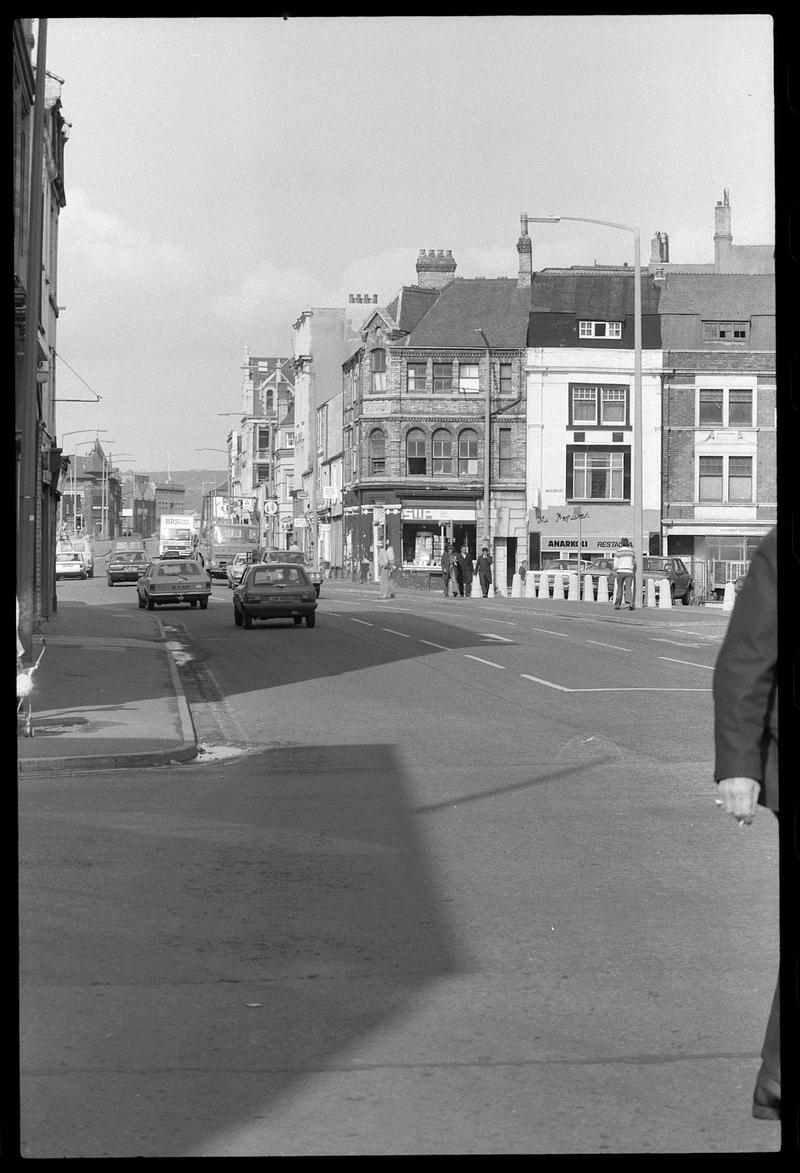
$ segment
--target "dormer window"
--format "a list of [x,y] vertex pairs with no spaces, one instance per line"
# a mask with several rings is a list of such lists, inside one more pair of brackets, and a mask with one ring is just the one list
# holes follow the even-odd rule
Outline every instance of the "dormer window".
[[579,320],[579,338],[598,338],[621,339],[622,335],[622,323],[617,321]]
[[749,321],[703,321],[703,340],[708,341],[737,342],[747,342],[749,333]]

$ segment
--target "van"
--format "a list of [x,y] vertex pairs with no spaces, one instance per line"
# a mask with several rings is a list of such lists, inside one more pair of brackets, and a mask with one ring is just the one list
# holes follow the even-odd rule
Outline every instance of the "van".
[[86,576],[90,578],[94,577],[94,547],[92,539],[86,536],[72,534],[65,536],[58,540],[56,548],[57,555],[62,552],[67,553],[79,553],[84,566]]

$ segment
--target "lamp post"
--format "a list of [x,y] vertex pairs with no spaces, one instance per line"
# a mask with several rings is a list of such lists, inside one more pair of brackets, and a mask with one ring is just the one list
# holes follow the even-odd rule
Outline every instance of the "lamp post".
[[490,517],[489,511],[490,505],[490,450],[491,408],[491,378],[492,370],[490,350],[490,345],[485,333],[482,329],[476,327],[476,332],[480,334],[485,345],[487,364],[487,378],[485,394],[484,483],[484,514],[485,530],[484,539],[489,548],[489,554],[492,555]]
[[[639,227],[592,218],[566,216],[526,217],[530,223],[556,223],[563,221],[588,223],[612,228],[632,233],[634,237],[634,360],[633,465],[632,508],[633,516],[633,549],[640,580],[642,583],[644,526],[643,519],[642,452],[642,315],[641,292],[640,233]],[[634,587],[634,597],[638,589]]]

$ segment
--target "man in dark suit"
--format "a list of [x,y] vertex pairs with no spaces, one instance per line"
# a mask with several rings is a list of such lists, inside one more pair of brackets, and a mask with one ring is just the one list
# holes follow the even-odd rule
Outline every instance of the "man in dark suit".
[[[715,777],[718,787],[717,802],[743,826],[751,824],[759,803],[778,813],[777,600],[777,526],[762,539],[736,601],[715,668],[713,684],[715,749]],[[760,1119],[780,1120],[781,1081],[779,987],[777,983],[770,1011],[753,1099],[753,1115]]]

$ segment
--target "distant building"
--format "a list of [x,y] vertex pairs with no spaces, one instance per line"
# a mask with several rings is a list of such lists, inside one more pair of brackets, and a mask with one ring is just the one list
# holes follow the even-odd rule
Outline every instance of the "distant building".
[[171,514],[182,514],[187,512],[185,496],[186,491],[184,485],[174,483],[169,480],[161,483],[152,483],[155,507],[155,531],[158,532],[161,516]]

